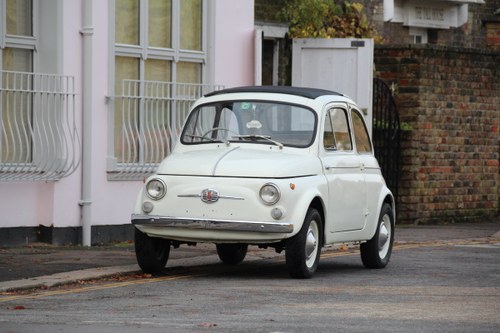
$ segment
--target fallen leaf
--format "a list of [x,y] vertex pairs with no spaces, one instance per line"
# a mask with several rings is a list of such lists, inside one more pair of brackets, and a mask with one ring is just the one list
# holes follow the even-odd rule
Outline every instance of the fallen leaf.
[[342,244],[341,246],[340,244],[339,251],[342,252],[347,252],[348,250],[348,245],[344,244]]

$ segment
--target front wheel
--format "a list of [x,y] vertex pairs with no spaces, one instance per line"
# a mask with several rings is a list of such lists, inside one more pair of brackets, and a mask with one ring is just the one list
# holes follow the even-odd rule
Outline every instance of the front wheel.
[[170,248],[170,241],[165,239],[151,237],[136,228],[135,231],[135,251],[138,264],[144,273],[160,273],[166,264],[169,256]]
[[235,265],[241,263],[244,259],[247,253],[248,245],[246,244],[216,244],[217,253],[220,259],[223,263],[231,265]]
[[363,265],[368,268],[383,268],[388,264],[392,251],[394,236],[394,231],[395,225],[394,216],[392,208],[389,204],[384,204],[382,207],[378,223],[377,229],[374,236],[368,241],[360,245],[360,251]]
[[321,252],[322,219],[320,214],[316,209],[310,208],[307,213],[302,227],[298,234],[287,240],[285,247],[286,247],[286,251],[285,255],[286,259],[286,266],[291,277],[296,278],[311,278],[315,272],[318,266]]

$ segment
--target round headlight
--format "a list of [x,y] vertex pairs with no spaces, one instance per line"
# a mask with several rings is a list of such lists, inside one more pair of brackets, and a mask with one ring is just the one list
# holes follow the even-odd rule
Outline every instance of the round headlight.
[[261,198],[265,204],[270,205],[276,204],[280,199],[281,194],[280,193],[279,189],[276,185],[271,183],[266,183],[268,184],[263,185],[259,193]]
[[149,181],[146,186],[146,192],[148,197],[154,200],[158,200],[164,197],[166,193],[167,189],[165,183],[161,180],[156,178]]

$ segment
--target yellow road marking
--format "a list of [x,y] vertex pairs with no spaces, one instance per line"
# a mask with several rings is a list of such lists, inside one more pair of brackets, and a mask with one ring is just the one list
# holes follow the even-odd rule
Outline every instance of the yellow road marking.
[[359,254],[359,251],[352,252],[348,251],[349,252],[329,252],[323,253],[321,254],[321,258],[332,258],[336,257],[349,256]]
[[167,276],[155,278],[151,278],[140,280],[133,280],[109,283],[101,285],[89,286],[60,290],[44,291],[33,294],[21,295],[15,295],[3,297],[0,298],[0,303],[3,303],[17,300],[30,299],[36,299],[51,296],[56,296],[77,293],[81,293],[90,291],[103,290],[123,287],[131,285],[138,285],[166,281],[185,279],[205,275],[203,274],[191,274],[189,275],[181,275]]

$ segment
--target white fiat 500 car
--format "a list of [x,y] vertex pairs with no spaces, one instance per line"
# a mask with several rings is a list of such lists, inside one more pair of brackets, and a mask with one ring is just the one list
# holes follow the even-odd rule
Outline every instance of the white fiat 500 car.
[[165,267],[171,247],[177,248],[181,244],[214,243],[220,260],[227,264],[238,264],[244,259],[249,245],[275,248],[279,253],[284,249],[287,270],[293,278],[310,278],[317,269],[322,247],[328,244],[360,241],[361,262],[368,268],[384,268],[389,261],[393,245],[395,222],[395,201],[383,178],[362,113],[351,99],[339,93],[319,89],[276,86],[231,88],[207,94],[194,104],[173,152],[161,163],[156,173],[147,179],[139,194],[132,219],[135,230],[135,248],[138,264],[144,272],[159,272]]

